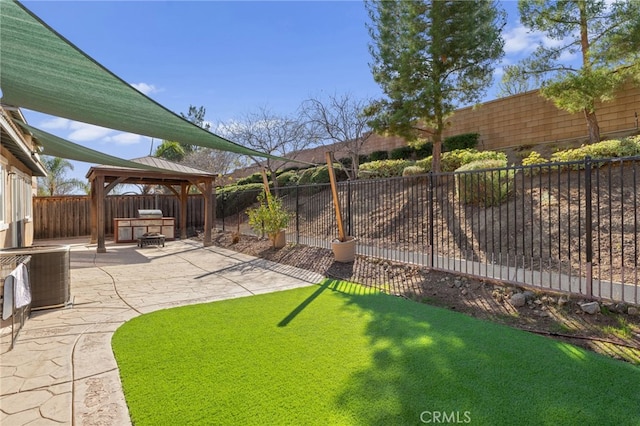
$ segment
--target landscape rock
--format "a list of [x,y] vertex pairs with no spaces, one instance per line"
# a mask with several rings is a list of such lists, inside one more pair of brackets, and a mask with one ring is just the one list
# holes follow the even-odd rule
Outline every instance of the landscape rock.
[[525,291],[522,293],[525,297],[526,301],[531,301],[535,299],[536,298],[535,294],[531,291]]
[[615,312],[620,313],[626,313],[627,311],[627,305],[624,303],[617,303],[615,306]]
[[638,315],[639,311],[638,308],[631,306],[633,307],[629,307],[627,311],[628,315]]
[[526,302],[526,297],[524,293],[516,293],[512,295],[510,299],[510,303],[515,307],[521,307],[525,306]]
[[600,307],[599,302],[595,301],[593,302],[583,303],[579,305],[583,312],[584,312],[592,315],[597,313],[600,311]]
[[559,307],[566,305],[568,302],[568,300],[563,297],[560,297],[557,302],[558,306],[561,306]]

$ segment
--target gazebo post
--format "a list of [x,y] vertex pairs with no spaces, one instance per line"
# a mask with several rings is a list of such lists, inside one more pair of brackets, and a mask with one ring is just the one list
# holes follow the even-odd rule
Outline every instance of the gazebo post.
[[186,230],[187,222],[187,213],[188,193],[189,185],[185,183],[181,183],[180,202],[180,238],[184,241],[187,237],[187,228]]
[[90,225],[91,229],[90,244],[95,244],[97,241],[97,201],[96,190],[95,175],[93,175],[90,182],[91,187],[90,190]]
[[97,253],[106,253],[105,238],[105,224],[104,201],[104,184],[105,182],[104,175],[100,174],[95,179],[97,207],[96,215],[97,221]]

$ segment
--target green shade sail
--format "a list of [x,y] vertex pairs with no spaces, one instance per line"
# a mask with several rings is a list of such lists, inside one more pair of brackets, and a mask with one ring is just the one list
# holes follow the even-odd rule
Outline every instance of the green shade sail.
[[91,163],[139,169],[151,170],[161,172],[166,172],[166,170],[148,165],[126,160],[97,151],[87,148],[33,127],[14,119],[14,123],[20,126],[32,134],[43,148],[42,154],[62,158]]
[[[201,128],[186,120],[144,95],[91,58],[39,19],[21,4],[13,0],[0,0],[0,88],[2,92],[2,103],[86,123],[146,136],[258,157],[280,159],[278,157],[256,151],[237,144]],[[65,152],[64,158],[69,158]]]

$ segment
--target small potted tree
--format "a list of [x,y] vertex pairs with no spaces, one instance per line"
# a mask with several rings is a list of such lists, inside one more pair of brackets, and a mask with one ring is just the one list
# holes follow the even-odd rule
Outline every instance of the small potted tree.
[[258,197],[259,206],[248,209],[247,213],[249,220],[249,224],[254,231],[263,235],[267,235],[271,240],[274,248],[283,248],[286,244],[285,230],[288,225],[291,215],[282,205],[282,201],[278,198],[273,196],[269,193],[262,192]]

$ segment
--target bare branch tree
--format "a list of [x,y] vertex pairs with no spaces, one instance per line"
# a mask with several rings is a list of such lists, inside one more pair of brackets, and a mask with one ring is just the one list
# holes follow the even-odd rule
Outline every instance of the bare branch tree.
[[[309,123],[299,116],[282,116],[274,113],[266,107],[261,107],[256,111],[247,113],[240,122],[226,123],[225,133],[229,134],[233,140],[245,146],[261,152],[289,159],[288,161],[251,157],[256,163],[265,168],[275,177],[276,173],[297,157],[301,151],[317,143],[320,138]],[[273,179],[275,186],[277,182]]]
[[372,101],[355,99],[349,94],[344,94],[340,96],[333,94],[326,99],[310,98],[302,103],[302,113],[314,127],[320,130],[323,139],[327,139],[338,145],[338,152],[343,152],[351,161],[350,166],[345,168],[350,179],[356,179],[359,166],[359,156],[365,143],[372,133],[368,124],[368,119],[363,112],[365,108]]
[[186,155],[180,163],[184,165],[205,171],[222,175],[226,175],[242,165],[240,155],[232,152],[216,150],[209,148],[201,148]]

